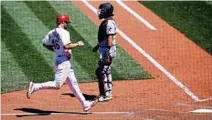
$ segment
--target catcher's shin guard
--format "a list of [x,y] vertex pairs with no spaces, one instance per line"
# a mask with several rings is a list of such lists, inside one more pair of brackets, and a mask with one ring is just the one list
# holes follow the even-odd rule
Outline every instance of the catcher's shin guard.
[[105,78],[106,78],[104,82],[106,83],[104,83],[105,85],[105,90],[106,94],[105,92],[106,96],[112,96],[112,81],[111,68],[110,66],[105,66],[104,68]]

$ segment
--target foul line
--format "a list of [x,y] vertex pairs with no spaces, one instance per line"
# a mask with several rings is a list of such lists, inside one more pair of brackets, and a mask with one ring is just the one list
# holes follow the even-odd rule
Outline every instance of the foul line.
[[111,114],[118,115],[132,115],[136,113],[132,112],[56,112],[48,113],[42,112],[44,113],[6,113],[0,114],[2,116],[21,116],[19,117],[24,116],[31,116],[46,115],[65,115],[63,114],[70,115],[86,115],[93,114],[108,115],[113,115]]
[[[184,90],[184,92],[188,95],[196,102],[200,101],[198,97],[193,94],[195,93],[193,93],[184,85],[178,80],[169,72],[163,67],[155,60],[147,53],[138,45],[124,33],[119,29],[117,29],[117,32],[129,43],[138,51],[145,57],[157,68],[161,71],[172,81],[179,87]],[[82,2],[96,14],[97,14],[97,9],[93,6],[86,0],[82,0]]]
[[145,25],[150,29],[153,30],[158,30],[146,20],[134,11],[125,4],[120,0],[114,0],[125,9],[131,14],[135,17],[141,22]]

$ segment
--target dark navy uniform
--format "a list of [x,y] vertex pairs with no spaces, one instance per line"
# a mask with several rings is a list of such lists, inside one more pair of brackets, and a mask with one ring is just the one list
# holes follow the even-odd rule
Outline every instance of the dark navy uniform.
[[[116,25],[115,21],[111,18],[104,20],[99,27],[98,37],[99,51],[99,65],[97,71],[97,75],[99,82],[99,86],[100,96],[108,97],[112,97],[112,76],[111,71],[112,57],[113,59],[116,55],[116,42],[115,38],[116,32]],[[108,38],[111,34],[113,37],[112,46],[108,46]]]
[[[112,16],[114,16],[113,11],[113,6],[109,3],[104,3],[99,5],[98,15],[99,19],[103,19],[103,20],[99,27],[98,36],[98,42],[97,46],[94,47],[93,50],[95,53],[99,48],[99,60],[98,67],[96,71],[96,75],[98,79],[100,96],[99,99],[100,102],[106,101],[112,99],[112,77],[111,70],[112,60],[116,55],[116,38],[115,36],[117,31],[117,27],[115,22]],[[110,42],[110,47],[108,43],[108,42],[110,38],[110,41],[112,37],[112,46]]]

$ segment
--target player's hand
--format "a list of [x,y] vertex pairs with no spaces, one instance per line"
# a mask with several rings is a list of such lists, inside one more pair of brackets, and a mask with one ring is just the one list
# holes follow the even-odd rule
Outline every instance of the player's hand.
[[99,50],[99,45],[96,45],[92,50],[93,52],[97,52],[98,48]]
[[84,45],[83,41],[79,41],[77,42],[78,46],[84,46]]

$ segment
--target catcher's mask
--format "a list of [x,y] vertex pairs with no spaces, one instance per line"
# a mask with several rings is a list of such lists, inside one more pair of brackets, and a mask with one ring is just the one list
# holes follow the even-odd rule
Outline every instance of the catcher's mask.
[[113,12],[113,6],[109,3],[103,3],[99,5],[98,15],[99,19],[107,18],[113,16],[114,15]]

